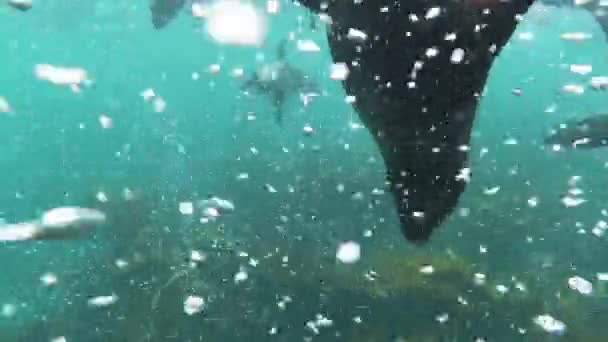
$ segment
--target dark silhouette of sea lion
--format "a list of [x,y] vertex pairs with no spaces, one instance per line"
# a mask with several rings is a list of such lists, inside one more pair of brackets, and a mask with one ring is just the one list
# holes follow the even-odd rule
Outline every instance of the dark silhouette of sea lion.
[[[350,73],[342,83],[348,94],[356,97],[355,107],[361,119],[374,138],[382,154],[401,222],[401,230],[408,240],[423,243],[454,209],[468,179],[468,145],[478,103],[493,61],[511,36],[520,18],[527,10],[534,0],[377,0],[373,1],[303,0],[299,2],[314,12],[327,14],[333,21],[327,33],[333,61],[347,63]],[[362,31],[366,35],[352,40],[351,29]]]
[[546,145],[558,146],[566,148],[579,149],[589,149],[608,146],[608,114],[595,114],[583,119],[575,120],[570,120],[562,124],[553,131],[544,141]]
[[284,108],[285,104],[289,97],[295,94],[318,93],[319,89],[318,85],[307,75],[301,70],[293,66],[287,61],[286,50],[287,41],[282,39],[277,49],[277,60],[271,63],[264,64],[251,76],[247,79],[241,87],[242,92],[265,95],[271,98],[275,113],[275,120],[277,124],[281,125],[283,121]]
[[168,23],[175,18],[186,3],[186,0],[149,0],[149,4],[152,16],[152,23],[155,29],[161,29],[167,26]]

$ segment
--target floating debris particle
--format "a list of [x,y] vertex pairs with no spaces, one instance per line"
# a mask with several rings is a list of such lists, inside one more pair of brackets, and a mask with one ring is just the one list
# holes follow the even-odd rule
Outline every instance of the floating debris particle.
[[364,199],[364,195],[363,192],[359,191],[357,191],[352,193],[351,198],[354,200],[362,200]]
[[209,65],[208,69],[207,69],[209,73],[214,74],[216,74],[220,72],[221,70],[221,65],[216,63],[214,64]]
[[242,77],[244,76],[244,72],[243,68],[234,68],[232,71],[232,76],[238,78]]
[[280,4],[278,0],[267,0],[267,12],[271,14],[278,14],[280,9]]
[[220,213],[218,209],[214,207],[206,207],[208,208],[204,208],[203,213],[204,217],[210,218],[212,219],[216,218],[220,216]]
[[534,40],[534,34],[531,32],[523,32],[518,35],[518,37],[519,39],[525,41],[530,41]]
[[223,44],[228,44],[250,46],[259,46],[264,40],[267,33],[267,26],[266,17],[253,6],[253,4],[236,0],[217,0],[205,12],[207,21],[206,28],[208,35],[217,42]]
[[339,245],[336,254],[336,258],[341,262],[345,264],[349,264],[356,263],[360,258],[361,249],[359,244],[353,241],[348,241]]
[[96,198],[99,202],[104,203],[108,202],[108,198],[105,192],[101,191],[100,191],[96,194]]
[[425,54],[427,58],[431,58],[435,57],[439,54],[439,50],[435,47],[429,47],[425,52]]
[[561,34],[560,37],[562,40],[571,41],[577,41],[579,42],[587,40],[592,38],[592,35],[587,33],[581,32],[567,32]]
[[369,281],[374,281],[378,278],[378,274],[374,270],[370,270],[364,274],[364,277]]
[[522,292],[527,292],[527,288],[525,284],[521,282],[516,282],[515,284],[515,288]]
[[509,288],[507,286],[500,284],[496,286],[496,289],[499,293],[504,294],[508,292],[509,290]]
[[549,105],[545,110],[545,113],[554,113],[557,109],[558,105],[554,103],[554,104]]
[[192,202],[183,202],[179,203],[179,212],[183,215],[192,215],[194,212],[194,206]]
[[583,278],[578,276],[575,276],[568,279],[568,284],[569,288],[578,292],[584,295],[589,295],[592,293],[593,289],[592,283]]
[[466,167],[461,169],[460,169],[458,174],[455,177],[456,180],[467,182],[470,182],[471,178],[471,169]]
[[44,273],[40,278],[41,282],[46,286],[51,286],[57,284],[58,280],[57,276],[52,273]]
[[344,192],[345,188],[344,184],[340,183],[336,185],[336,191],[340,193]]
[[600,281],[608,281],[608,273],[597,273],[596,276],[599,282]]
[[308,52],[317,52],[321,51],[321,49],[318,44],[317,44],[312,40],[298,40],[297,43],[297,48],[299,51]]
[[357,41],[361,42],[366,40],[367,38],[367,34],[364,32],[360,30],[353,28],[349,28],[348,32],[347,33],[347,39],[354,40],[352,41]]
[[481,273],[475,273],[474,276],[474,283],[477,285],[481,285],[485,284],[486,280],[486,275]]
[[104,114],[101,114],[99,118],[99,122],[102,128],[104,129],[108,129],[113,127],[113,121],[111,118]]
[[575,64],[571,64],[573,65],[570,65],[570,71],[573,73],[581,75],[586,75],[592,72],[592,65]]
[[430,274],[434,273],[434,269],[432,265],[426,265],[422,267],[421,267],[419,271],[423,274]]
[[607,228],[606,223],[605,221],[601,221],[596,224],[596,225],[592,230],[592,234],[596,236],[597,237],[602,237],[605,233]]
[[206,259],[206,255],[202,252],[198,250],[192,250],[190,256],[190,260],[194,262],[204,262]]
[[310,321],[306,322],[306,327],[311,330],[311,331],[317,335],[319,334],[319,328],[323,328],[330,327],[333,325],[333,320],[330,319],[326,317],[321,314],[317,314],[314,321]]
[[11,107],[8,102],[4,97],[0,96],[0,113],[8,113],[12,111]]
[[441,325],[442,324],[446,323],[449,319],[449,315],[447,313],[443,313],[436,316],[437,323],[438,321]]
[[576,176],[571,176],[568,180],[568,186],[571,187],[576,187],[579,181],[581,181],[582,177],[578,175],[574,175]]
[[114,264],[115,264],[116,267],[120,269],[125,269],[129,264],[126,260],[122,259],[117,259]]
[[227,212],[231,212],[235,210],[235,206],[233,202],[229,200],[223,199],[216,196],[213,196],[209,198],[198,202],[198,206],[203,207],[205,210],[210,208],[214,208],[219,214]]
[[464,59],[465,55],[465,51],[461,48],[457,48],[452,51],[452,53],[450,59],[452,64],[460,64]]
[[493,195],[497,194],[500,189],[500,186],[494,186],[496,187],[489,188],[485,188],[483,192],[484,192],[485,195]]
[[422,211],[416,211],[412,212],[412,217],[417,218],[423,218],[425,217],[425,213]]
[[538,206],[539,200],[539,198],[537,197],[532,197],[527,200],[527,203],[530,208],[534,208]]
[[425,19],[432,19],[440,15],[441,9],[438,7],[433,7],[429,9],[425,15]]
[[533,322],[547,332],[551,334],[559,335],[563,335],[566,331],[567,327],[563,322],[558,320],[547,314],[543,314],[538,316],[533,319]]
[[316,322],[311,321],[307,321],[309,322],[306,322],[306,327],[309,329],[314,333],[318,335],[319,333],[319,331],[315,323]]
[[320,314],[317,314],[317,326],[322,327],[329,327],[333,325],[333,321],[330,319]]
[[111,305],[117,302],[119,298],[116,294],[111,294],[113,295],[105,296],[99,296],[91,298],[88,301],[88,305],[92,307],[106,307]]
[[272,185],[268,184],[265,184],[264,187],[265,190],[270,193],[277,193],[276,187],[275,189]]
[[155,97],[152,104],[154,112],[159,113],[160,113],[164,112],[167,106],[167,105],[163,98],[159,97]]
[[290,296],[282,296],[282,297],[277,304],[277,307],[278,305],[279,309],[284,310],[286,309],[286,304],[292,302],[292,300]]
[[73,67],[67,67],[55,66],[48,64],[37,64],[34,69],[36,77],[41,80],[44,80],[57,85],[64,85],[77,86],[87,80],[88,76],[87,71],[81,68]]
[[32,0],[9,0],[8,3],[10,6],[16,9],[24,12],[29,10],[33,7],[33,3]]
[[385,190],[377,188],[373,188],[371,192],[371,194],[377,196],[381,196],[385,194]]
[[303,128],[304,133],[307,135],[312,135],[314,133],[314,129],[309,124],[305,124],[305,126]]
[[130,201],[134,199],[135,198],[135,194],[134,193],[131,189],[127,188],[124,188],[122,191],[122,198],[126,201]]
[[198,18],[205,18],[208,14],[208,7],[204,5],[205,4],[199,2],[193,1],[191,8],[191,12],[193,17]]
[[0,312],[2,316],[7,317],[11,317],[15,315],[17,311],[17,305],[7,303],[2,305],[2,308]]
[[235,284],[237,284],[246,281],[248,278],[248,274],[246,271],[242,266],[239,271],[234,275],[234,280]]
[[185,299],[184,304],[184,312],[188,315],[192,315],[197,314],[203,311],[204,309],[205,302],[203,298],[198,296],[194,296],[190,295]]
[[460,217],[467,217],[469,216],[471,211],[470,208],[466,208],[466,207],[464,208],[459,208],[458,213]]
[[156,94],[154,90],[150,88],[148,88],[141,92],[140,95],[144,100],[146,102],[150,100],[155,97],[156,97]]
[[63,336],[58,336],[60,337],[56,337],[50,340],[52,341],[49,342],[67,342],[67,339]]
[[562,87],[562,91],[572,94],[579,95],[583,94],[585,90],[583,86],[576,84],[567,84]]
[[581,205],[585,203],[587,201],[586,200],[582,198],[578,198],[570,196],[564,196],[561,201],[564,206],[568,208],[571,207],[576,207]]
[[599,76],[595,77],[592,77],[590,82],[593,89],[598,90],[604,89],[608,89],[608,76]]
[[348,77],[349,71],[349,69],[346,63],[333,63],[330,69],[330,78],[334,80],[344,81]]

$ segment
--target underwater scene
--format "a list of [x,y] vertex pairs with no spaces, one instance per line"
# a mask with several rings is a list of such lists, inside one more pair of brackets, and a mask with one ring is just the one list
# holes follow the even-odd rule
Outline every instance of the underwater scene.
[[608,145],[608,3],[604,0],[129,0],[0,0],[0,342],[289,341],[412,342],[449,341],[608,341]]

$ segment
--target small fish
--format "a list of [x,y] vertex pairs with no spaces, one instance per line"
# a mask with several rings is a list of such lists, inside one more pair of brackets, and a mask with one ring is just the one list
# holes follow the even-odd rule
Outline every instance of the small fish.
[[78,207],[60,207],[46,211],[40,219],[20,223],[0,225],[0,241],[48,240],[71,239],[80,237],[87,226],[93,226],[105,223],[106,219],[106,215],[101,211],[94,209]]
[[286,55],[285,46],[287,41],[283,40],[279,45],[277,52],[277,61],[263,65],[242,85],[241,90],[247,93],[266,95],[271,98],[275,111],[275,119],[278,124],[282,124],[284,106],[289,96],[297,94],[314,93],[318,93],[318,85],[313,81],[302,71],[289,64],[286,60]]
[[29,10],[33,7],[32,1],[30,0],[9,0],[8,3],[10,6],[18,10],[25,12]]
[[544,143],[548,145],[558,146],[566,148],[589,149],[608,146],[608,114],[596,114],[577,121],[571,120],[561,124],[558,128],[553,130],[549,136],[545,138]]

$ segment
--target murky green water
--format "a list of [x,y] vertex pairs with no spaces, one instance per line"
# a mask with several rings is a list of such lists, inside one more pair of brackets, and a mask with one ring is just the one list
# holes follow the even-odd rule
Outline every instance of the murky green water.
[[[471,148],[473,178],[457,210],[425,247],[414,247],[401,237],[391,196],[373,194],[384,187],[384,164],[373,142],[348,103],[340,83],[329,78],[331,60],[322,23],[311,28],[306,10],[284,2],[279,15],[271,15],[269,36],[261,48],[219,45],[206,35],[200,22],[184,14],[163,31],[152,30],[145,1],[128,2],[39,0],[26,14],[0,6],[0,93],[13,109],[0,115],[0,214],[6,222],[25,222],[56,206],[96,207],[108,214],[108,222],[83,238],[70,241],[9,242],[1,244],[0,341],[90,341],[334,341],[469,341],[484,337],[489,341],[603,341],[608,310],[608,282],[597,279],[597,273],[608,272],[606,237],[591,232],[606,215],[606,150],[547,152],[541,143],[549,128],[569,118],[606,111],[606,91],[587,90],[582,96],[562,92],[565,83],[587,84],[590,77],[608,74],[606,38],[587,12],[533,7],[495,64],[480,109]],[[294,41],[288,43],[287,60],[317,81],[323,93],[305,104],[297,94],[288,100],[282,126],[276,126],[269,98],[243,95],[238,88],[260,63],[276,60],[276,45],[291,32],[298,39],[312,39],[322,49],[318,52],[299,52]],[[77,90],[36,79],[34,68],[38,63],[83,68],[95,82]],[[231,201],[236,208],[201,223],[201,207],[191,215],[179,210],[211,195]],[[336,246],[350,239],[361,245],[361,260],[351,266],[336,261]],[[569,326],[565,336],[550,335],[532,322],[534,317],[549,314]],[[566,209],[560,199],[572,188],[572,176],[581,176],[576,185],[586,202]],[[593,292],[586,296],[568,287],[568,279],[576,275],[593,282]],[[204,298],[204,311],[190,316],[183,309],[188,295]],[[569,31],[591,32],[594,38],[583,42],[563,41],[558,33]],[[160,112],[140,94],[150,88],[167,106]],[[592,64],[593,73],[581,76],[568,71],[569,64]],[[112,295],[110,306],[91,306],[88,299]],[[432,264],[432,274],[420,269]]]

